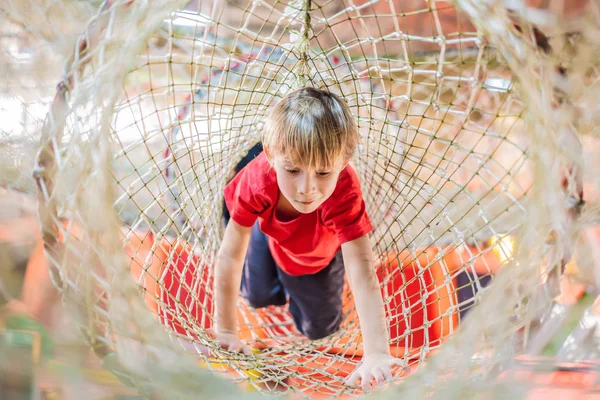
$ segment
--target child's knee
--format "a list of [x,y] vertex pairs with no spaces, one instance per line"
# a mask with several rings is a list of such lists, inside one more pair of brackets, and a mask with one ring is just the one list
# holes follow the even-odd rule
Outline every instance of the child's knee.
[[271,304],[269,304],[267,299],[263,298],[246,298],[246,301],[249,306],[256,309],[266,307]]
[[341,322],[341,318],[329,323],[320,323],[310,322],[305,325],[302,330],[302,333],[311,340],[315,340],[324,338],[338,331]]
[[275,296],[248,295],[244,297],[248,305],[253,308],[257,309],[266,307],[271,305],[276,306],[280,306],[285,304],[286,300],[284,296],[277,295]]

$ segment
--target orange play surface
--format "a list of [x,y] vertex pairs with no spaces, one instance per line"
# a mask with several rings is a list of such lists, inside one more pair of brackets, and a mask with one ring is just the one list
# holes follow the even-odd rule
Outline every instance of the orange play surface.
[[[436,249],[422,249],[416,258],[409,253],[389,254],[378,270],[382,293],[387,302],[392,354],[417,361],[424,344],[433,349],[458,328],[459,319],[456,295],[458,289],[455,274],[465,261],[475,257],[471,267],[474,273],[492,273],[502,264],[495,252],[468,247],[447,249],[444,257],[438,257]],[[145,300],[148,307],[159,316],[161,322],[182,335],[188,335],[197,325],[210,330],[213,305],[209,288],[212,283],[212,271],[200,271],[200,257],[192,252],[190,245],[176,241],[172,243],[164,237],[158,244],[151,234],[136,232],[127,235],[125,229],[122,236],[127,237],[125,249],[129,257],[132,277],[146,289]],[[314,354],[303,354],[287,369],[285,383],[312,397],[328,397],[335,395],[362,355],[361,336],[356,334],[335,341],[336,346],[316,349]],[[600,398],[600,364],[594,363],[560,366],[552,370],[539,370],[537,366],[553,364],[548,360],[521,359],[515,371],[503,374],[504,377],[521,381],[533,386],[527,399]],[[255,344],[259,338],[264,346],[269,346],[272,335],[282,337],[294,330],[290,316],[260,309],[254,314],[243,303],[238,312],[241,338]],[[347,328],[358,321],[350,297],[345,293],[344,311],[349,314],[341,328]],[[217,370],[234,372],[231,368],[217,362],[212,367]],[[266,328],[265,319],[280,319],[281,324],[270,324]],[[149,262],[147,277],[141,280],[143,266]],[[163,284],[159,287],[155,281],[161,276]],[[77,229],[72,228],[70,234],[77,235]],[[270,348],[271,355],[276,358],[277,354]]]

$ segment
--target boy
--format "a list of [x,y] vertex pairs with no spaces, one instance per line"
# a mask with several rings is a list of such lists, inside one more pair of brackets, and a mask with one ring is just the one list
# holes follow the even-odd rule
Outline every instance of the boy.
[[358,144],[358,130],[348,106],[337,95],[314,88],[303,88],[285,96],[275,107],[266,124],[263,135],[264,151],[241,170],[225,189],[225,200],[231,216],[216,260],[215,293],[216,339],[223,348],[248,353],[249,349],[240,342],[237,336],[236,304],[239,293],[255,308],[285,304],[288,295],[290,312],[299,331],[312,340],[330,335],[338,329],[342,318],[342,295],[345,271],[354,296],[363,335],[364,356],[362,362],[349,378],[348,383],[353,384],[360,379],[366,391],[374,378],[379,384],[391,379],[391,366],[401,366],[401,361],[390,355],[385,314],[379,286],[373,268],[373,258],[368,233],[372,230],[356,173],[348,163]]

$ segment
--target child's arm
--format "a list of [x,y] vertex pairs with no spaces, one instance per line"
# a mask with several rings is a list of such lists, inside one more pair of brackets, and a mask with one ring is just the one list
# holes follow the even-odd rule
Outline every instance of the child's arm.
[[237,336],[237,301],[239,293],[243,266],[252,227],[245,227],[230,219],[226,228],[224,237],[216,259],[215,276],[214,282],[216,339],[223,348],[235,351],[242,351],[249,354],[250,349],[242,345]]
[[379,383],[392,379],[391,366],[402,366],[402,361],[391,356],[389,350],[389,337],[384,306],[382,299],[379,284],[373,266],[373,257],[369,239],[366,235],[352,241],[342,244],[343,257],[349,283],[354,296],[356,309],[358,313],[363,339],[364,357],[360,365],[348,379],[348,384],[353,384],[360,378],[364,390],[368,389],[373,378]]

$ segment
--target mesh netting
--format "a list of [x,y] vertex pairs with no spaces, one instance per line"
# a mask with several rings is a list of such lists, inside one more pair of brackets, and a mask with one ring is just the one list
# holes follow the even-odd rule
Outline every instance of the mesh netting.
[[[220,349],[207,332],[213,327],[213,266],[223,231],[223,191],[237,163],[259,140],[266,116],[281,97],[300,86],[323,87],[343,97],[357,119],[361,141],[352,163],[358,173],[373,227],[371,239],[389,327],[391,352],[412,368],[393,371],[400,384],[383,393],[395,397],[399,390],[458,396],[466,390],[492,390],[515,357],[540,346],[533,339],[557,292],[559,277],[571,257],[578,231],[596,215],[594,207],[581,207],[584,177],[594,195],[594,164],[585,157],[593,152],[596,133],[598,8],[582,1],[569,10],[530,8],[535,2],[502,2],[456,1],[462,12],[445,1],[197,1],[147,2],[138,1],[64,2],[5,2],[6,29],[1,42],[13,75],[23,80],[3,79],[2,91],[32,111],[6,137],[43,134],[35,171],[43,238],[54,282],[97,354],[114,359],[145,395],[230,394],[234,386],[216,380],[205,369],[268,392],[290,391],[306,396],[360,395],[362,391],[343,383],[362,358],[362,338],[350,290],[344,290],[344,319],[340,331],[324,339],[310,342],[298,333],[286,306],[252,309],[240,298],[238,306],[239,336],[257,351],[250,357]],[[56,59],[65,54],[63,77],[56,91],[57,67],[19,69],[18,49],[29,46]],[[33,10],[50,17],[44,25],[26,17]],[[34,107],[51,108],[43,124]]]

